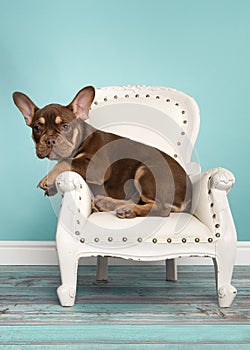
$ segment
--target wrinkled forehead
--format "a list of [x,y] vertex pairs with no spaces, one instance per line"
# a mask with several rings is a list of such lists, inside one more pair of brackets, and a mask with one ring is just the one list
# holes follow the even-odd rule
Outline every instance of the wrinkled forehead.
[[38,123],[44,125],[58,125],[62,123],[69,123],[76,118],[72,111],[66,107],[60,105],[54,104],[50,104],[52,105],[48,105],[43,108],[39,109],[35,114],[34,118],[33,119],[33,124]]

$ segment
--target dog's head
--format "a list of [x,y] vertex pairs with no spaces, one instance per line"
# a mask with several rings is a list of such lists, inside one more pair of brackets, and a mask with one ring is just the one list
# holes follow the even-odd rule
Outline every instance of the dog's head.
[[64,106],[57,104],[50,104],[40,109],[32,101],[28,96],[20,92],[15,92],[13,95],[14,102],[24,116],[27,125],[32,128],[32,137],[36,146],[36,153],[39,158],[44,158],[46,157],[52,160],[57,160],[71,157],[80,145],[84,136],[84,120],[88,118],[88,113],[93,100],[94,99],[95,91],[92,86],[88,86],[79,91],[70,104],[66,106]]

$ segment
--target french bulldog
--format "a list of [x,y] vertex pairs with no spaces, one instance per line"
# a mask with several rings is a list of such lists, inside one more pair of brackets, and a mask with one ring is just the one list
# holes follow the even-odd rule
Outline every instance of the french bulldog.
[[124,137],[96,129],[86,122],[95,94],[95,89],[90,85],[80,90],[69,104],[65,106],[58,104],[50,104],[40,109],[25,93],[17,92],[13,94],[14,102],[23,115],[27,124],[32,130],[32,137],[35,144],[37,156],[41,159],[45,158],[58,161],[52,170],[39,182],[38,187],[45,191],[45,195],[51,196],[57,193],[55,182],[58,175],[63,172],[70,170],[79,173],[89,185],[94,197],[94,206],[97,211],[115,211],[118,218],[131,218],[150,215],[159,216],[169,216],[171,212],[190,211],[192,196],[192,186],[189,178],[185,171],[175,159],[155,148]]

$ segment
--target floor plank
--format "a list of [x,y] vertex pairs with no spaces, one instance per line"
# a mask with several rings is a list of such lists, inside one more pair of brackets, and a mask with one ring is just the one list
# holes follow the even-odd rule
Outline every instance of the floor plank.
[[197,325],[194,333],[191,326],[180,326],[152,325],[149,332],[147,325],[137,325],[132,327],[129,325],[113,325],[111,328],[110,325],[94,325],[74,326],[65,325],[63,326],[35,326],[31,327],[23,326],[15,326],[11,328],[4,326],[0,327],[1,335],[1,344],[7,346],[19,344],[20,345],[36,345],[45,346],[51,344],[55,346],[64,344],[69,346],[76,345],[83,345],[90,348],[90,345],[101,345],[110,350],[111,346],[130,345],[161,345],[165,344],[174,345],[183,346],[189,344],[199,346],[206,344],[228,345],[228,347],[234,345],[238,346],[243,345],[250,344],[250,337],[249,326],[238,326],[237,330],[234,326],[207,326]]
[[70,349],[126,349],[131,346],[135,349],[166,349],[167,344],[171,345],[171,349],[185,349],[187,344],[192,344],[192,349],[198,349],[203,344],[202,349],[242,349],[250,349],[250,267],[236,266],[232,282],[238,290],[238,294],[231,308],[222,309],[218,307],[215,289],[214,272],[212,266],[179,266],[179,278],[177,282],[166,282],[164,266],[123,266],[109,267],[109,284],[95,284],[95,266],[80,266],[78,274],[78,287],[75,307],[64,308],[59,305],[55,289],[61,284],[58,266],[0,266],[0,349],[25,349],[32,345],[32,349],[66,348],[71,343]]

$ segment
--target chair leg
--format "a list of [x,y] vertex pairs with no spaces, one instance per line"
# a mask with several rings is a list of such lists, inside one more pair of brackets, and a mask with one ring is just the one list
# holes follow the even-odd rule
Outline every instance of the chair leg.
[[74,259],[71,254],[65,254],[59,259],[60,265],[61,278],[62,284],[58,287],[57,292],[57,294],[59,299],[62,306],[73,306],[75,302],[77,280],[78,260]]
[[108,278],[108,257],[97,256],[97,264],[96,277],[96,281],[99,282],[107,282]]
[[231,285],[231,282],[234,264],[234,259],[230,259],[228,254],[226,251],[224,259],[223,257],[219,257],[213,258],[214,267],[215,267],[216,280],[216,284],[218,296],[218,302],[220,307],[230,307],[235,297],[236,297],[237,291],[235,287]]
[[176,259],[168,259],[165,261],[166,265],[166,280],[169,281],[177,281],[178,276],[177,275],[177,268]]

